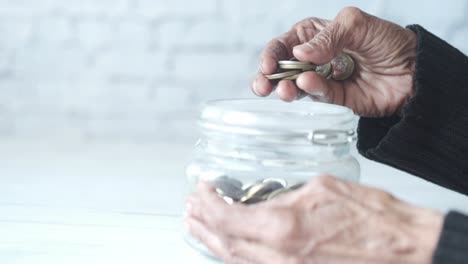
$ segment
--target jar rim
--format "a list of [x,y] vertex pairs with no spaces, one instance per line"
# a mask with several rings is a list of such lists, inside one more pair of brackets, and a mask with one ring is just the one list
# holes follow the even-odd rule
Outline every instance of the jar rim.
[[353,129],[355,117],[353,111],[347,107],[317,102],[307,101],[309,102],[299,101],[289,103],[278,100],[264,99],[231,99],[233,100],[221,99],[206,102],[203,106],[199,121],[203,123],[249,128],[255,128],[259,129],[266,128],[277,130],[309,131],[317,129],[335,129],[336,127],[348,124],[347,130]]

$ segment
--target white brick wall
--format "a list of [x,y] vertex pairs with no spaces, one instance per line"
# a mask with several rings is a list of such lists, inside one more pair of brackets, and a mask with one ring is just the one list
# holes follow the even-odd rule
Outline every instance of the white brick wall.
[[194,111],[199,103],[208,99],[250,96],[249,81],[256,71],[258,54],[268,40],[286,30],[297,21],[307,16],[332,18],[342,6],[354,5],[374,14],[402,24],[419,23],[468,53],[468,0],[458,0],[442,2],[436,0],[420,1],[363,0],[359,1],[277,0],[88,0],[0,0],[0,136],[47,137],[62,137],[74,139],[122,138],[132,140],[151,140],[172,139],[193,140]]

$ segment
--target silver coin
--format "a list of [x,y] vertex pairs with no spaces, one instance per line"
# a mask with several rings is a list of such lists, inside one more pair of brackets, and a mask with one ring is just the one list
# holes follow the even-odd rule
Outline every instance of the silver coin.
[[302,66],[313,65],[312,63],[304,61],[290,60],[282,60],[278,61],[278,63],[279,66],[291,65]]
[[320,75],[324,77],[329,78],[332,72],[332,68],[331,63],[326,63],[328,64],[321,65],[316,67],[315,71]]
[[239,186],[239,181],[235,179],[224,177],[218,177],[211,182],[217,193],[222,196],[231,198],[232,200],[237,201],[244,195],[244,191],[242,189],[242,184],[241,182]]
[[219,179],[217,180],[222,180],[226,179],[228,181],[232,184],[239,188],[242,188],[243,184],[241,181],[232,177],[229,177],[225,175],[218,177],[214,180]]
[[269,80],[277,80],[292,76],[298,74],[302,72],[298,70],[291,70],[293,71],[289,71],[278,73],[273,74],[269,75],[265,75],[265,79],[266,78]]
[[288,184],[286,180],[279,178],[268,178],[264,179],[260,182],[265,183],[272,182],[276,182],[280,184],[284,187],[286,187]]
[[355,62],[354,61],[350,55],[346,53],[342,53],[337,56],[337,57],[333,59],[331,63],[333,68],[333,73],[332,78],[335,80],[344,80],[348,78],[353,74],[355,66]]

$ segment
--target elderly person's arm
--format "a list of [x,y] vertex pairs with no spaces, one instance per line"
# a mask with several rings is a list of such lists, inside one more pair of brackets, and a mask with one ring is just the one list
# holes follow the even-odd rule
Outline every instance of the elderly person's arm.
[[[356,8],[345,8],[333,21],[311,18],[300,22],[288,32],[268,44],[261,57],[261,70],[253,84],[253,90],[257,95],[266,96],[274,91],[285,101],[295,100],[302,90],[315,100],[344,105],[351,108],[362,117],[358,129],[358,148],[365,157],[396,167],[455,190],[466,193],[468,189],[468,162],[464,161],[468,151],[468,64],[466,56],[416,25],[407,29],[364,13]],[[199,191],[189,199],[187,223],[189,230],[227,263],[425,263],[468,263],[468,218],[453,211],[444,217],[437,212],[412,206],[396,199],[385,192],[325,176],[316,179],[300,190],[254,206],[226,205],[209,185],[201,184]],[[328,80],[313,72],[302,73],[296,81],[282,80],[275,86],[263,76],[276,72],[276,61],[293,57],[318,64],[329,62],[341,51],[349,52],[356,62],[357,68],[351,78],[344,81]]]
[[384,163],[461,193],[468,194],[468,59],[464,54],[419,26],[409,26],[417,35],[417,53],[414,77],[415,93],[403,107],[399,113],[386,118],[360,118],[358,130],[359,134],[358,148],[361,154],[368,158]]
[[[461,193],[468,194],[468,58],[456,49],[419,26],[409,26],[417,35],[417,52],[415,72],[415,93],[404,106],[400,114],[384,118],[360,118],[358,130],[358,148],[361,154],[370,159],[387,164]],[[450,212],[446,217],[440,241],[434,256],[434,263],[468,263],[468,217],[455,212]]]

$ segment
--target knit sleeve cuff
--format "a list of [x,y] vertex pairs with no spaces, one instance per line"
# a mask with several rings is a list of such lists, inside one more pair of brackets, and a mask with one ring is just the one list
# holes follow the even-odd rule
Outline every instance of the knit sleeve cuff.
[[448,213],[445,219],[441,235],[433,259],[433,264],[463,264],[468,263],[468,216],[453,211]]
[[456,159],[457,155],[464,157],[464,153],[468,153],[468,142],[465,137],[468,125],[468,80],[468,61],[465,55],[442,40],[428,32],[419,25],[407,26],[417,34],[417,53],[414,80],[415,94],[403,107],[399,116],[380,118],[361,118],[358,127],[358,150],[365,157],[394,167],[451,189],[466,193],[468,189],[468,182],[463,168],[467,168],[464,158]]

